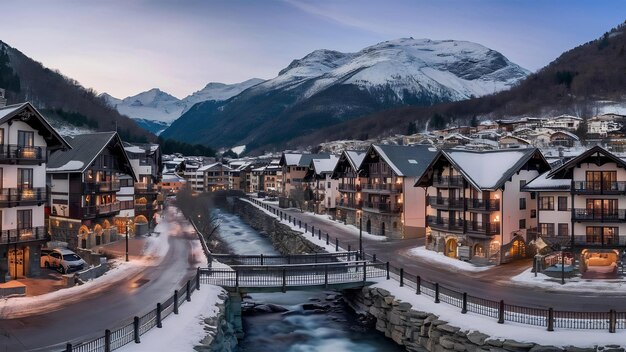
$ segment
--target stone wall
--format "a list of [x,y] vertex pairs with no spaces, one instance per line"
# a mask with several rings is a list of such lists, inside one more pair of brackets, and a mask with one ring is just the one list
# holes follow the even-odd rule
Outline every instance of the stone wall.
[[[269,238],[274,246],[281,254],[307,253],[320,252],[322,248],[308,241],[301,236],[300,233],[293,230],[288,226],[283,224],[277,219],[267,214],[263,211],[251,204],[238,198],[230,198],[229,202],[224,205],[227,210],[237,215],[250,226]],[[302,226],[304,230],[304,222]]]
[[356,311],[366,314],[375,320],[376,329],[395,341],[397,344],[405,346],[407,351],[452,352],[480,352],[484,351],[511,352],[537,352],[570,351],[580,352],[607,351],[623,352],[625,350],[616,346],[609,346],[585,349],[574,347],[559,348],[552,346],[544,346],[533,343],[520,342],[510,339],[496,339],[477,331],[464,331],[442,320],[438,316],[431,313],[412,309],[411,303],[399,301],[385,289],[365,287],[359,290],[348,290],[344,292],[345,299]]
[[220,300],[216,305],[218,309],[218,312],[216,316],[204,319],[204,329],[207,333],[207,334],[198,346],[193,347],[195,351],[204,352],[230,352],[236,350],[237,343],[237,335],[234,326],[229,320],[229,309],[230,304],[229,300],[229,296],[225,291],[219,295]]

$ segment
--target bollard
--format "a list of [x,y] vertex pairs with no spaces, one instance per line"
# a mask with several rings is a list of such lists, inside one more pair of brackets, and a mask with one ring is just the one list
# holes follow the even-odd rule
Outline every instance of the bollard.
[[312,225],[311,229],[312,237],[314,237],[315,233],[315,226]]
[[386,279],[389,280],[390,278],[390,263],[388,262],[386,262]]
[[286,270],[287,269],[283,268],[282,273],[282,292],[285,293],[286,291]]
[[135,316],[133,321],[134,333],[134,340],[136,344],[140,343],[140,339],[139,322],[139,317]]
[[337,237],[335,240],[335,250],[336,252],[339,251],[339,241]]
[[498,316],[498,322],[499,324],[503,324],[504,322],[504,302],[505,301],[501,300],[499,305]]
[[416,277],[416,294],[419,295],[421,294],[421,278],[418,274]]
[[326,233],[326,245],[329,245],[329,235],[330,234]]
[[298,220],[298,224],[299,228],[303,227],[300,225],[302,225],[301,220]]
[[237,269],[235,272],[235,282],[236,292],[239,292],[239,272]]
[[318,229],[318,239],[321,240],[321,238],[322,234],[321,229]]
[[325,272],[324,273],[325,276],[324,277],[325,282],[324,285],[325,289],[329,288],[328,287],[328,267],[326,264],[324,267]]
[[196,277],[196,290],[200,290],[200,267],[197,268]]
[[157,328],[162,328],[162,307],[161,303],[157,303],[156,318],[156,323]]
[[174,303],[174,308],[173,310],[174,314],[178,314],[178,290],[175,290],[174,293],[174,300],[173,305]]
[[437,283],[435,283],[435,299],[434,303],[440,303],[439,296],[439,284]]
[[68,352],[72,352],[73,350],[72,344],[71,343],[67,343],[66,346],[66,350],[64,351]]
[[188,280],[186,286],[186,298],[187,302],[190,302],[191,300],[191,280]]
[[462,302],[462,308],[461,312],[462,314],[466,314],[467,312],[467,293],[465,292],[463,293]]
[[111,350],[111,331],[108,329],[106,329],[105,332],[105,340],[104,344],[105,352],[110,352]]
[[372,257],[372,261],[374,264],[377,260],[376,254],[374,253]]
[[366,282],[367,276],[367,263],[365,262],[363,262],[363,282]]
[[616,311],[614,310],[610,310],[609,313],[609,332],[611,333],[615,333],[616,331]]
[[260,265],[264,265],[264,257],[262,253],[260,255]]
[[400,268],[400,287],[403,287],[404,285],[404,269],[402,268]]
[[554,331],[554,313],[553,308],[549,308],[548,311],[548,318],[547,331]]
[[348,261],[350,261],[351,257],[351,252],[350,254],[351,250],[351,245],[348,245]]

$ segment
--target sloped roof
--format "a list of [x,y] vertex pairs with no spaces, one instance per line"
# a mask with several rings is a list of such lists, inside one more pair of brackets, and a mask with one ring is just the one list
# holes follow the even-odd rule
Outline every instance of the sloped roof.
[[312,159],[329,159],[331,154],[325,153],[314,154],[302,153],[283,153],[280,160],[280,166],[297,166],[308,167],[310,164]]
[[[549,170],[549,164],[537,148],[525,148],[521,149],[513,149],[482,151],[456,150],[441,150],[429,167],[435,164],[435,162],[441,158],[447,159],[465,178],[469,182],[477,189],[488,190],[492,190],[499,189],[506,181],[535,155],[539,155],[544,164],[545,169]],[[415,185],[421,185],[428,173],[424,173]]]
[[571,185],[571,181],[568,179],[556,179],[548,176],[550,171],[545,172],[526,184],[523,188],[523,190],[528,191],[554,190],[562,190],[566,191],[570,189]]
[[70,149],[71,147],[69,143],[52,127],[44,116],[28,102],[11,105],[0,108],[0,124],[10,121],[12,119],[25,117],[24,122],[28,124],[39,131],[46,141],[47,147],[48,149],[53,150],[61,148]]
[[312,167],[316,174],[320,175],[324,173],[332,173],[339,160],[339,156],[332,155],[327,159],[312,159],[310,167]]
[[559,167],[554,169],[550,172],[549,177],[556,177],[561,178],[562,174],[566,171],[573,168],[580,163],[584,162],[584,160],[591,157],[595,154],[599,156],[601,155],[607,158],[611,161],[616,163],[619,166],[626,169],[626,162],[600,146],[597,145],[585,151],[576,157],[573,158]]
[[349,163],[350,163],[354,170],[358,170],[362,162],[366,155],[366,151],[351,151],[345,150],[344,153]]
[[93,163],[97,156],[101,154],[104,149],[112,143],[119,149],[118,152],[122,159],[119,165],[121,171],[130,175],[136,180],[136,177],[127,155],[123,147],[123,144],[116,132],[99,132],[72,136],[67,138],[72,150],[57,151],[51,154],[48,161],[47,168],[47,173],[82,173]]
[[425,171],[427,167],[432,161],[437,154],[435,150],[431,147],[427,145],[400,146],[396,145],[375,145],[371,146],[368,152],[374,151],[390,166],[396,175],[410,177],[419,177]]

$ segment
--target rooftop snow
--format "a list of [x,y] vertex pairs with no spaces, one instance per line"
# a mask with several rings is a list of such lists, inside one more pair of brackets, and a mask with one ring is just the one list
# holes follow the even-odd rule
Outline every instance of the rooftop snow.
[[65,164],[59,167],[53,168],[48,168],[45,170],[49,172],[54,171],[68,171],[79,170],[83,168],[84,164],[82,161],[74,160],[70,160],[72,161],[69,161]]
[[466,174],[476,185],[482,189],[492,189],[496,187],[500,179],[523,158],[524,158],[530,149],[523,150],[511,150],[488,152],[473,152],[457,150],[452,150],[444,152],[462,169],[460,171]]
[[556,179],[547,177],[550,171],[548,171],[538,176],[524,186],[524,189],[531,190],[555,189],[570,190],[571,181],[568,179]]
[[329,159],[313,159],[312,161],[314,165],[315,171],[317,174],[321,174],[325,172],[328,173],[333,171],[339,159],[336,155],[331,155]]

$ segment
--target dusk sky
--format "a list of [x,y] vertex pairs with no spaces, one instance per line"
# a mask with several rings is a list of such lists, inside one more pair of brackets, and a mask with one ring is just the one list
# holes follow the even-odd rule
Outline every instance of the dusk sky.
[[292,61],[320,48],[353,52],[382,41],[404,37],[466,40],[479,43],[502,53],[515,63],[534,71],[548,64],[564,51],[596,38],[625,20],[626,1],[505,1],[501,0],[373,1],[354,0],[340,1],[306,1],[302,0],[262,1],[227,0],[221,1],[183,0],[176,1],[154,0],[38,0],[2,1],[0,11],[5,14],[0,22],[0,39],[48,67],[57,69],[88,87],[122,98],[155,87],[181,98],[204,87],[208,82],[236,83],[253,77],[272,78]]

